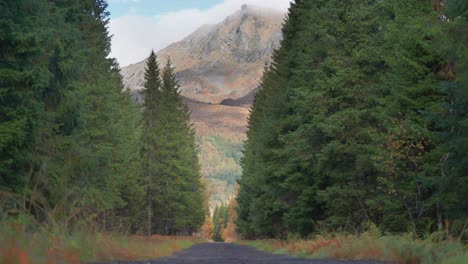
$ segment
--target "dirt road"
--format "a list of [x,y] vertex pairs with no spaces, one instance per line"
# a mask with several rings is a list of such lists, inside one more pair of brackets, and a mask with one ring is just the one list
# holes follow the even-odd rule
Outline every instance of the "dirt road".
[[173,256],[151,261],[129,262],[117,262],[105,263],[108,264],[161,264],[165,263],[178,264],[270,264],[268,263],[275,264],[381,264],[381,262],[375,261],[349,261],[327,260],[315,260],[301,259],[287,256],[271,254],[258,251],[250,247],[226,243],[207,243],[203,244],[197,245],[189,249],[180,252]]

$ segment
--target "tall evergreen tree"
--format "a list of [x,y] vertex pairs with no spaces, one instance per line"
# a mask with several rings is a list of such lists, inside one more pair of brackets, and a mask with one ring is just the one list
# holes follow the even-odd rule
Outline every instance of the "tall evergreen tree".
[[190,123],[190,115],[187,107],[183,102],[179,94],[175,72],[169,59],[164,69],[161,81],[159,77],[159,72],[154,51],[150,56],[147,64],[145,92],[143,141],[144,165],[149,180],[148,197],[148,221],[151,226],[151,230],[159,234],[189,234],[198,230],[203,223],[204,219],[203,186],[202,187],[193,129]]
[[295,120],[287,117],[290,112],[289,103],[291,91],[288,86],[288,81],[294,69],[295,61],[295,44],[301,31],[305,28],[304,17],[311,3],[307,1],[297,1],[291,5],[286,23],[283,28],[284,39],[280,49],[274,53],[272,65],[266,68],[261,85],[261,89],[256,96],[249,119],[248,139],[245,145],[244,157],[242,161],[243,169],[243,175],[240,181],[240,188],[237,200],[238,204],[238,216],[237,225],[240,232],[245,236],[268,235],[273,236],[282,232],[282,222],[277,220],[282,218],[287,206],[285,202],[280,201],[277,197],[286,197],[289,201],[294,202],[294,198],[283,192],[281,185],[286,179],[280,174],[283,170],[285,156],[281,152],[284,143],[280,141],[280,134],[290,130],[294,126]]
[[443,222],[448,221],[457,233],[462,232],[468,206],[466,199],[468,195],[468,160],[466,156],[468,144],[468,88],[468,38],[466,33],[468,29],[468,5],[467,1],[452,0],[446,2],[446,8],[439,7],[440,24],[442,29],[436,39],[436,48],[442,52],[446,62],[440,66],[438,74],[443,80],[439,86],[440,90],[447,95],[440,108],[433,108],[431,112],[434,119],[438,137],[442,143],[434,152],[434,156],[438,159],[438,174],[434,181],[436,192],[435,198],[437,219],[439,229],[443,229]]
[[166,215],[165,234],[174,234],[178,233],[189,234],[198,230],[204,222],[204,206],[203,195],[204,191],[202,183],[198,158],[196,150],[195,139],[195,134],[190,121],[190,112],[180,96],[179,91],[179,87],[170,58],[168,60],[164,68],[162,78],[162,93],[165,122],[165,130],[161,136],[166,143],[165,148],[161,148],[168,153],[160,153],[163,160],[167,160],[168,164],[159,168],[163,170],[162,175],[166,174],[166,179],[170,179],[172,188],[167,188],[165,191],[167,201],[166,206],[173,202],[176,206],[166,209],[172,211],[172,215]]
[[1,82],[2,118],[0,122],[1,144],[0,179],[1,187],[22,194],[27,210],[39,220],[60,221],[64,226],[78,221],[71,221],[87,214],[97,214],[103,227],[110,228],[119,221],[123,225],[128,225],[128,211],[123,210],[127,203],[142,204],[136,192],[124,197],[126,183],[139,181],[135,165],[138,161],[136,138],[139,113],[135,104],[122,91],[123,86],[118,67],[114,60],[107,58],[110,51],[110,38],[107,28],[110,14],[106,11],[107,4],[104,0],[16,1],[3,0],[0,4],[1,11],[2,49]]
[[[57,16],[59,32],[54,40],[57,46],[50,57],[50,68],[54,78],[50,82],[46,104],[46,122],[37,151],[38,163],[47,169],[37,171],[37,178],[40,182],[40,186],[48,198],[50,206],[67,208],[64,212],[64,219],[69,218],[77,211],[85,211],[97,214],[105,226],[112,225],[115,219],[113,210],[125,206],[125,202],[120,195],[128,178],[138,177],[136,171],[129,170],[136,159],[137,147],[134,141],[135,137],[129,136],[137,131],[137,124],[134,119],[138,120],[135,104],[122,93],[122,85],[118,67],[114,60],[107,58],[110,52],[110,39],[107,27],[109,22],[109,14],[106,10],[108,4],[102,0],[88,0],[86,1],[58,1],[54,3],[53,13]],[[121,164],[128,161],[127,166]]]
[[1,63],[0,70],[0,188],[6,190],[18,193],[23,191],[27,176],[30,172],[32,160],[32,149],[35,142],[37,130],[40,123],[37,119],[42,111],[41,105],[42,94],[45,90],[50,77],[47,71],[47,64],[38,58],[45,52],[43,47],[49,34],[45,29],[49,25],[45,18],[50,10],[47,1],[13,1],[1,0],[0,5],[0,38],[1,46],[0,59]]
[[142,154],[143,172],[147,180],[147,235],[150,236],[153,232],[153,197],[155,182],[155,176],[158,169],[157,164],[157,155],[158,147],[157,143],[159,139],[157,133],[157,128],[158,118],[161,113],[159,109],[161,100],[161,87],[160,72],[154,51],[152,51],[147,61],[147,64],[145,69],[144,100],[142,140]]

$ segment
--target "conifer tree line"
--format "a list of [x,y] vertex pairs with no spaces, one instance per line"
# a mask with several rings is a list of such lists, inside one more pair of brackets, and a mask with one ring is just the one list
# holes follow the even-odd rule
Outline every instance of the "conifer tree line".
[[230,217],[229,214],[229,205],[227,204],[223,204],[216,206],[213,212],[213,221],[212,219],[213,225],[213,229],[212,240],[220,242],[224,242],[223,234],[223,230],[227,227],[228,221]]
[[282,47],[274,53],[273,62],[267,67],[251,112],[248,135],[242,163],[243,175],[239,183],[237,230],[245,237],[287,237],[290,233],[305,236],[326,230],[333,231],[360,232],[372,223],[385,232],[411,232],[416,235],[438,231],[448,236],[464,232],[468,214],[468,118],[468,2],[461,0],[434,1],[406,0],[384,1],[296,0],[291,6],[283,28]]
[[231,198],[228,203],[221,204],[216,206],[213,212],[212,218],[211,222],[213,226],[212,229],[212,234],[211,236],[212,240],[220,242],[233,242],[238,241],[239,238],[236,231],[236,227],[235,222],[237,218],[236,207],[236,200],[233,198]]
[[[190,233],[197,230],[203,219],[203,200],[192,129],[188,126],[188,111],[177,97],[177,84],[172,66],[166,65],[163,79],[155,78],[147,80],[147,91],[157,86],[153,100],[147,100],[144,107],[138,106],[123,89],[119,66],[114,59],[109,58],[111,37],[108,31],[109,15],[106,0],[0,0],[0,213],[0,217],[15,216],[21,213],[30,214],[36,223],[48,223],[65,228],[81,223],[94,223],[101,229],[147,233],[148,204],[152,205],[152,225],[149,233]],[[150,127],[148,112],[153,106],[156,110]],[[149,159],[146,154],[149,147],[155,151]],[[148,173],[148,161],[152,171]]]

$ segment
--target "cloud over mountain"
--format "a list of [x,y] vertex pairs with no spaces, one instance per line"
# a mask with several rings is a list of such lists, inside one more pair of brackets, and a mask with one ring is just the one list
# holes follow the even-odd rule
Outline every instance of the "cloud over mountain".
[[[112,51],[111,56],[116,57],[122,66],[137,62],[146,58],[151,50],[159,50],[174,42],[178,41],[187,36],[201,26],[205,24],[215,24],[221,22],[223,19],[237,10],[244,4],[248,4],[276,9],[282,12],[286,12],[291,0],[225,0],[225,1],[206,10],[194,9],[187,9],[151,17],[137,15],[129,8],[128,15],[122,16],[111,20],[110,27],[110,31],[114,36],[112,42]],[[122,0],[113,0],[116,1],[124,1]]]

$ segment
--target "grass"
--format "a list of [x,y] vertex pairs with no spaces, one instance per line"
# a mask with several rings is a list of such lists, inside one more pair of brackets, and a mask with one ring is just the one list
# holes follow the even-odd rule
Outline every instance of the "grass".
[[260,250],[278,254],[285,254],[309,258],[325,258],[355,260],[375,260],[388,261],[394,263],[417,264],[460,264],[468,263],[468,251],[466,246],[459,242],[452,242],[448,241],[438,242],[434,242],[429,239],[425,240],[415,240],[408,236],[380,236],[376,237],[365,234],[361,236],[345,235],[338,235],[331,237],[326,237],[318,236],[310,240],[270,240],[242,241],[240,243],[252,246]]
[[0,226],[0,264],[27,264],[34,263],[40,264],[45,263],[49,264],[68,263],[73,264],[119,260],[144,260],[157,258],[171,255],[178,251],[185,249],[204,240],[192,237],[170,237],[154,236],[150,237],[136,236],[128,236],[117,234],[113,234],[85,231],[79,231],[71,232],[47,230],[37,230],[33,231],[29,230],[23,225],[16,222],[2,222]]

